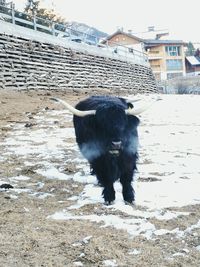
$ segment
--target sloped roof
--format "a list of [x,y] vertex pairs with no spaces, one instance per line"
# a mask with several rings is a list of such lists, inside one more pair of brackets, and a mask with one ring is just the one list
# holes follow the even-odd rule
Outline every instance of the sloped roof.
[[145,44],[151,46],[165,44],[180,44],[185,45],[188,43],[181,41],[183,40],[162,40],[158,39],[160,40],[145,39],[144,42]]
[[144,40],[146,39],[157,40],[164,36],[169,35],[169,34],[168,30],[151,30],[149,31],[150,30],[142,32],[134,33],[132,34]]
[[103,43],[111,39],[115,36],[119,34],[122,34],[129,37],[134,39],[145,44],[147,46],[155,46],[165,44],[176,44],[187,45],[187,43],[181,40],[169,40],[153,39],[144,39],[132,34],[133,33],[127,33],[122,30],[117,30],[117,31],[110,35],[105,38],[102,42]]
[[138,41],[139,42],[144,43],[144,45],[146,48],[150,47],[154,47],[162,45],[181,45],[185,46],[188,44],[182,40],[174,40],[166,39],[168,40],[156,39],[147,39],[141,38],[131,33],[127,33],[120,29],[118,30],[112,34],[108,36],[101,42],[103,44],[107,42],[105,41],[108,41],[119,34],[122,34],[131,38]]
[[186,58],[188,62],[192,65],[200,65],[200,58],[199,57],[191,56],[187,56]]
[[130,33],[127,33],[121,30],[117,30],[117,31],[107,37],[103,40],[103,44],[106,40],[107,41],[111,39],[115,36],[119,34],[122,34],[129,37],[134,39],[140,42],[144,42],[144,41],[143,39],[136,36]]

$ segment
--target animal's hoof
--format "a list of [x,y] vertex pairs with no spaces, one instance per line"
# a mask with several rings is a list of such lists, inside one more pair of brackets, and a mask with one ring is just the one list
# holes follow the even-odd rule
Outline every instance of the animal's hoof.
[[104,205],[108,206],[114,204],[114,201],[106,201],[105,200]]
[[133,207],[135,206],[135,201],[130,202],[126,201],[125,200],[125,204]]

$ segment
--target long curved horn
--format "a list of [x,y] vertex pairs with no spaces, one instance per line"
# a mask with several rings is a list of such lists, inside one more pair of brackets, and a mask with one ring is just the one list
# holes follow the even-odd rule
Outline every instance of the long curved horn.
[[49,98],[52,100],[58,102],[62,104],[70,111],[75,115],[81,117],[83,117],[89,115],[95,115],[96,111],[97,110],[92,110],[82,111],[75,108],[70,105],[66,102],[58,98]]
[[[125,110],[125,113],[128,115],[138,115],[140,114],[151,107],[156,101],[161,100],[160,98],[155,98],[157,99],[146,99],[146,101],[142,101],[142,100],[139,102],[137,102],[141,104],[137,106],[137,104],[134,104],[134,106],[131,110],[130,108]],[[136,102],[135,100],[134,102]]]

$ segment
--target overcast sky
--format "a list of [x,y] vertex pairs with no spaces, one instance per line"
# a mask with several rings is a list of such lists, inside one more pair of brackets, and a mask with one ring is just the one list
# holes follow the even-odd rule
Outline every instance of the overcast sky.
[[[41,0],[42,5],[48,8],[53,8],[68,21],[75,21],[85,23],[109,34],[111,34],[117,30],[117,27],[123,27],[125,31],[131,30],[134,32],[141,32],[146,31],[148,26],[155,26],[155,29],[168,29],[170,33],[170,37],[165,37],[167,38],[180,39],[184,41],[200,42],[200,0],[192,0],[188,1],[176,0],[169,0],[165,1],[159,0],[100,0]],[[12,0],[16,3],[16,7],[20,9],[24,6],[25,0]]]

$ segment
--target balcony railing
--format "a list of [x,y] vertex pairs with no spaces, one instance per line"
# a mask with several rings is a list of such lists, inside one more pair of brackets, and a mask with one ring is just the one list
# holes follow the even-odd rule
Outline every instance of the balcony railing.
[[164,58],[163,57],[161,53],[159,52],[161,51],[152,51],[148,52],[148,54],[149,60],[160,59]]

